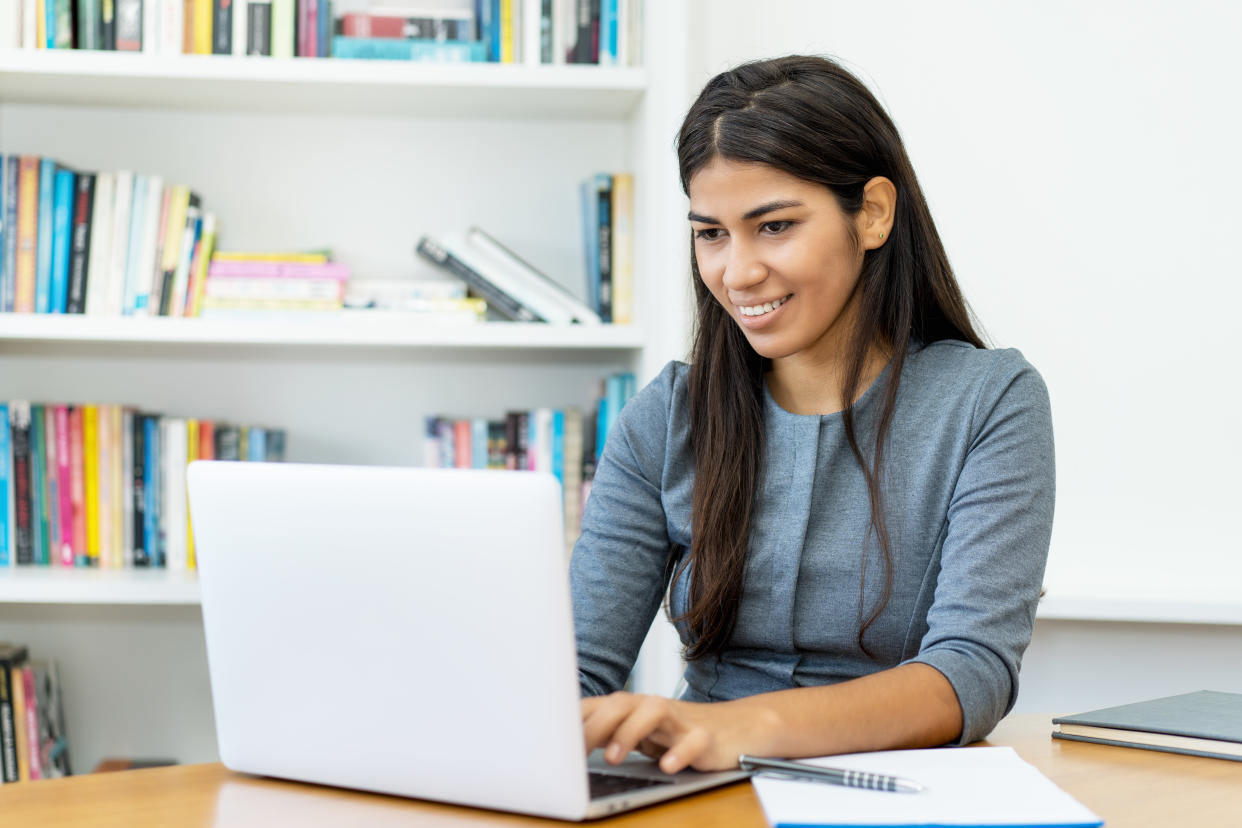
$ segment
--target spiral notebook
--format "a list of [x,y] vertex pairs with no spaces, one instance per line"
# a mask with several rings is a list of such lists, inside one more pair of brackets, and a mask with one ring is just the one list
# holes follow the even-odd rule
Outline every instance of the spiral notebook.
[[759,775],[751,779],[769,824],[777,828],[800,828],[814,826],[1004,826],[1008,828],[1031,826],[1094,828],[1104,822],[1008,747],[980,747],[893,751],[825,757],[806,761],[823,765],[898,776],[918,782],[928,788],[920,793],[893,793]]

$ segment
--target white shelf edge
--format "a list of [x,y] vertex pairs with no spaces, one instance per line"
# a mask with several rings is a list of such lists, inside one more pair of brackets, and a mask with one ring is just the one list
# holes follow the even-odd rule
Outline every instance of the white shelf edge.
[[65,568],[45,566],[0,566],[0,604],[81,604],[104,605],[198,605],[200,601],[197,575],[193,572],[180,572],[157,569],[127,569],[109,570]]
[[499,322],[477,323],[440,323],[378,312],[373,317],[362,314],[318,316],[304,320],[252,321],[185,319],[158,317],[99,317],[53,314],[0,314],[0,349],[3,342],[68,343],[243,345],[414,348],[609,350],[638,350],[644,343],[643,329],[633,326],[597,326]]
[[1038,620],[1182,624],[1242,625],[1242,596],[1229,600],[1223,597],[1199,599],[1143,596],[1117,596],[1059,595],[1049,594],[1040,601],[1036,615]]

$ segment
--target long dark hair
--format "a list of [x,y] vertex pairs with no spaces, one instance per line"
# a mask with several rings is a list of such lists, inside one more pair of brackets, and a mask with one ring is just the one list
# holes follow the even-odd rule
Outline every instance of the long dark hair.
[[[862,210],[865,183],[879,175],[893,181],[897,195],[892,233],[882,246],[865,253],[855,297],[856,313],[841,391],[844,431],[868,486],[871,523],[880,550],[883,579],[879,600],[866,607],[866,584],[860,582],[857,641],[865,653],[864,633],[886,607],[892,588],[892,545],[884,513],[882,459],[910,340],[926,343],[953,338],[983,348],[895,125],[865,85],[838,64],[821,57],[792,56],[744,64],[711,79],[687,113],[677,141],[682,187],[688,193],[690,177],[714,159],[762,163],[828,188],[847,217]],[[763,444],[763,384],[767,361],[750,346],[742,331],[702,282],[690,240],[696,314],[689,383],[691,442],[695,462],[691,548],[672,574],[674,581],[690,569],[688,609],[675,619],[690,632],[686,658],[695,659],[722,653],[736,625]],[[853,406],[870,352],[879,344],[890,354],[888,380],[868,463],[856,433]]]

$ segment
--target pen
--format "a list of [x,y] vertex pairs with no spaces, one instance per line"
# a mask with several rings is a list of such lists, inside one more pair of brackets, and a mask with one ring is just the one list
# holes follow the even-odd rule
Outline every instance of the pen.
[[882,774],[821,766],[808,763],[740,755],[739,764],[742,770],[788,776],[807,780],[880,791],[915,793],[925,790],[925,786],[910,780]]

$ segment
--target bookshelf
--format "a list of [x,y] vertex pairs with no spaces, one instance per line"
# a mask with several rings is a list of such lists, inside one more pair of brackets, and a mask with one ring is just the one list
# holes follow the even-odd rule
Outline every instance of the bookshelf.
[[[418,325],[401,318],[341,316],[308,324],[0,315],[0,370],[6,399],[122,402],[173,414],[279,425],[287,430],[290,461],[406,465],[420,464],[423,415],[497,416],[507,409],[589,404],[601,376],[633,370],[642,385],[687,349],[690,313],[683,200],[672,142],[687,105],[687,12],[682,4],[647,3],[643,68],[411,64],[387,62],[0,50],[0,152],[36,153],[85,169],[132,169],[193,186],[219,218],[223,249],[330,248],[360,278],[392,278],[429,272],[412,251],[419,236],[483,226],[582,296],[578,182],[594,172],[630,170],[635,174],[635,325],[593,328],[501,323]],[[63,663],[66,711],[77,769],[88,768],[102,755],[172,756],[186,763],[217,758],[196,585],[192,575],[162,572],[53,571],[0,571],[0,630]],[[675,686],[677,666],[664,624],[641,656],[637,687],[667,694]]]

